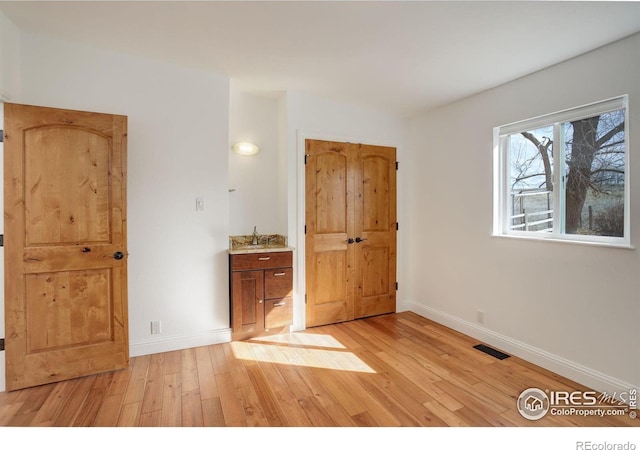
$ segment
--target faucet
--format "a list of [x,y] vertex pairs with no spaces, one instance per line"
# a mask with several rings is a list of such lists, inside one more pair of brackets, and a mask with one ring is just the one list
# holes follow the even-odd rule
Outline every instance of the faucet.
[[252,236],[253,237],[252,241],[252,245],[256,245],[258,244],[258,240],[259,236],[257,232],[257,226],[254,226],[254,228]]

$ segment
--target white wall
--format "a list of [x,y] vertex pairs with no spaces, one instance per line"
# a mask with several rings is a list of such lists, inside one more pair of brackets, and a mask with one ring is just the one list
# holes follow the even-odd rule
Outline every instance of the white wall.
[[279,198],[278,185],[279,181],[278,120],[278,99],[246,93],[231,88],[230,98],[229,129],[230,143],[245,141],[253,142],[260,147],[260,153],[252,156],[244,156],[229,152],[229,189],[233,190],[229,195],[230,214],[229,219],[230,226],[229,231],[231,235],[246,235],[251,234],[255,225],[260,234],[287,234],[283,226],[285,216],[279,209]]
[[10,20],[0,11],[0,100],[9,100],[18,96],[20,87],[20,32],[14,23]]
[[[229,81],[227,77],[91,48],[82,45],[24,33],[22,37],[22,88],[21,103],[128,115],[128,223],[129,259],[129,331],[132,356],[230,340],[228,296],[228,158],[229,150],[228,133]],[[153,319],[162,321],[162,334],[150,335],[150,323]],[[195,200],[198,196],[205,199],[205,212],[196,212]]]
[[[297,92],[287,92],[280,100],[280,115],[287,120],[280,137],[287,140],[281,144],[281,153],[286,153],[286,183],[280,184],[280,195],[287,198],[286,203],[288,208],[287,223],[289,242],[297,248],[294,258],[294,329],[303,329],[305,324],[304,305],[304,178],[304,139],[309,138],[392,146],[397,148],[397,157],[402,166],[405,153],[404,140],[407,130],[408,122],[405,118],[384,112],[364,108]],[[406,209],[402,200],[405,194],[408,181],[402,169],[398,172],[398,220],[401,225],[398,237],[398,266],[399,282],[401,287],[407,282],[404,270],[405,253],[408,241],[402,225],[408,222]],[[402,288],[398,293],[398,310],[402,309]],[[281,166],[281,173],[285,168]]]
[[[412,121],[409,142],[411,153],[409,168],[413,194],[406,198],[411,216],[412,244],[405,267],[408,272],[410,309],[435,319],[598,389],[611,390],[640,385],[640,370],[638,321],[640,317],[640,258],[639,251],[545,242],[533,242],[492,237],[492,129],[496,126],[628,93],[630,102],[630,172],[627,179],[632,185],[631,212],[632,244],[640,248],[640,196],[636,187],[640,182],[640,107],[640,34],[630,38],[454,104],[438,109]],[[476,310],[486,311],[486,325],[476,323]]]

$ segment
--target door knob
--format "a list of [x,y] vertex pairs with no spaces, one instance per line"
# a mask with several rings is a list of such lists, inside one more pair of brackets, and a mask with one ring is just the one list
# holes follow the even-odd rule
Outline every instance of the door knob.
[[353,244],[354,243],[354,239],[352,238],[348,238],[346,242],[349,244]]
[[114,253],[113,256],[114,259],[119,260],[123,259],[124,255],[122,252],[118,251]]
[[359,243],[363,241],[368,240],[367,238],[363,238],[365,239],[358,237],[356,237],[355,240],[356,243]]

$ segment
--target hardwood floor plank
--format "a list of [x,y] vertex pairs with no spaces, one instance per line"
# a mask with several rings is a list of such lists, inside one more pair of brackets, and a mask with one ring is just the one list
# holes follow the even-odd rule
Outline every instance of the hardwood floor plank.
[[145,413],[141,413],[139,423],[140,427],[162,427],[162,414],[161,410],[155,410],[150,412]]
[[147,375],[151,359],[150,355],[145,355],[134,358],[131,363],[131,373],[123,401],[124,404],[135,403],[141,403],[144,397],[145,387],[146,387]]
[[142,408],[141,412],[144,414],[154,411],[158,411],[162,410],[163,392],[164,383],[163,366],[167,354],[159,353],[151,355],[147,374],[145,388],[142,403]]
[[216,383],[219,390],[219,396],[220,402],[224,416],[224,422],[226,426],[235,427],[247,426],[244,411],[236,394],[236,388],[234,385],[232,376],[230,372],[220,373],[215,375]]
[[74,423],[81,410],[82,406],[90,392],[94,382],[94,377],[85,377],[76,380],[72,380],[72,391],[67,398],[66,402],[55,419],[53,425],[57,427],[70,426]]
[[138,425],[140,418],[141,402],[137,402],[133,403],[128,403],[122,405],[118,419],[117,426],[120,427],[134,427]]
[[181,369],[182,391],[186,392],[199,390],[198,369],[195,348],[182,350],[180,353],[181,359]]
[[182,426],[187,427],[200,427],[204,426],[203,407],[203,400],[201,399],[199,391],[191,389],[191,390],[185,392],[183,388],[181,400],[182,412]]
[[201,399],[206,400],[204,399],[218,398],[219,396],[218,388],[215,375],[216,373],[212,364],[211,357],[211,353],[208,347],[197,347],[195,351],[198,383]]
[[220,399],[216,397],[217,398],[212,398],[202,399],[202,404],[203,426],[208,427],[225,427],[225,421],[223,409]]
[[[286,421],[281,405],[270,386],[270,381],[257,363],[253,361],[245,361],[245,365],[248,376],[251,381],[251,386],[242,386],[240,391],[245,402],[245,415],[250,426],[252,426],[252,419],[261,426],[284,426]],[[267,419],[264,423],[262,419]]]
[[[180,373],[175,371],[179,369],[172,365],[169,373],[165,375],[164,374],[163,385],[161,419],[161,426],[166,427],[178,427],[182,426],[182,402],[181,389],[182,387]],[[175,354],[173,356],[175,359]]]
[[80,408],[72,426],[85,427],[93,426],[99,410],[105,399],[105,394],[113,377],[113,372],[96,375],[91,386],[91,387]]
[[91,426],[102,427],[113,427],[117,426],[122,402],[122,395],[111,395],[105,397],[101,403],[94,420]]

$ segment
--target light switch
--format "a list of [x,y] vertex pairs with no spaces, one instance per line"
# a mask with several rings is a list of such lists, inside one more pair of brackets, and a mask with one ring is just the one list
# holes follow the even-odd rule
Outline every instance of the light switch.
[[199,212],[200,212],[204,211],[205,207],[204,199],[202,198],[196,198],[196,211]]

